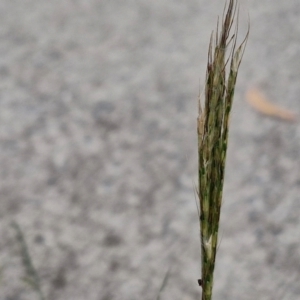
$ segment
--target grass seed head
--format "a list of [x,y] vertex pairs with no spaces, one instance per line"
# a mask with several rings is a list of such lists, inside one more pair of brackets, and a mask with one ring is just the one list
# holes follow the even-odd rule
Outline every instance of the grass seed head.
[[[199,164],[199,189],[201,240],[202,282],[202,300],[210,300],[212,296],[213,276],[217,246],[220,214],[221,209],[227,147],[230,111],[231,111],[238,71],[243,55],[248,37],[249,29],[243,42],[237,47],[237,40],[238,26],[237,22],[233,33],[231,33],[234,22],[237,18],[237,0],[230,0],[224,13],[220,30],[218,21],[216,33],[212,33],[209,45],[207,69],[206,73],[205,96],[204,107],[202,107],[199,98],[199,115],[197,121]],[[226,53],[230,50],[229,54]]]

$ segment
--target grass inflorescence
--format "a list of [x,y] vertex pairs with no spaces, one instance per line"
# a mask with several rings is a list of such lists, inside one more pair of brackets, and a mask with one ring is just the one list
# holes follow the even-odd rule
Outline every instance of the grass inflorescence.
[[202,278],[199,282],[202,287],[202,300],[208,300],[212,299],[213,278],[218,240],[219,224],[222,201],[222,195],[224,179],[230,112],[231,111],[238,71],[243,55],[248,37],[249,29],[243,42],[237,47],[237,40],[238,22],[236,21],[234,32],[231,34],[234,22],[237,18],[237,2],[234,0],[230,0],[228,4],[223,17],[220,32],[218,23],[216,33],[212,32],[208,53],[208,60],[206,76],[204,108],[202,107],[199,98],[198,135],[199,170],[199,191],[198,191],[200,206],[201,255],[202,269]]

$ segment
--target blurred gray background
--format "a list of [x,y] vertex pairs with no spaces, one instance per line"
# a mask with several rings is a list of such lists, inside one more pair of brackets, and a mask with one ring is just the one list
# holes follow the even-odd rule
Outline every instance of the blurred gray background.
[[[166,272],[170,271],[169,281],[161,296],[162,300],[200,299],[201,289],[196,285],[200,274],[199,228],[194,192],[197,180],[197,150],[196,123],[198,90],[203,88],[209,38],[216,25],[217,16],[222,15],[224,2],[220,0],[162,0],[158,1],[116,0],[0,0],[0,216],[0,300],[38,299],[31,289],[22,281],[23,271],[17,243],[10,222],[15,219],[22,228],[48,300],[118,300],[154,300]],[[300,113],[299,97],[300,93],[300,1],[253,0],[240,2],[240,39],[245,34],[250,14],[251,28],[249,41],[240,71],[231,121],[231,129],[222,217],[222,226],[215,278],[214,300],[300,299],[300,126],[257,114],[245,101],[245,92],[255,85],[276,104]]]

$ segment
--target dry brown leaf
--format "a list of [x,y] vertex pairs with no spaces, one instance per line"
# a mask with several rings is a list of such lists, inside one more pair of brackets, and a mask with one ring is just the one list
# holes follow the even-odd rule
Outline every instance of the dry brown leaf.
[[249,90],[248,89],[247,95],[246,95],[248,103],[255,109],[261,113],[274,117],[293,122],[297,121],[297,115],[294,113],[270,102],[259,90],[253,88]]

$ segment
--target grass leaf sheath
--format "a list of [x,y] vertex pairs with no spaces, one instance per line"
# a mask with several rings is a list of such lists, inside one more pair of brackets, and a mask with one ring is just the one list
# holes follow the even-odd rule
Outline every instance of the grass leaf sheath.
[[237,47],[237,33],[238,29],[237,20],[233,31],[232,28],[237,16],[237,4],[236,0],[230,0],[225,11],[220,30],[217,25],[216,33],[212,33],[209,45],[206,78],[204,107],[202,108],[199,100],[198,132],[199,174],[199,191],[198,191],[200,206],[201,255],[202,269],[202,300],[212,300],[213,279],[218,239],[219,223],[222,200],[222,195],[224,179],[228,136],[229,118],[233,100],[238,71],[248,38],[249,29],[243,42]]

